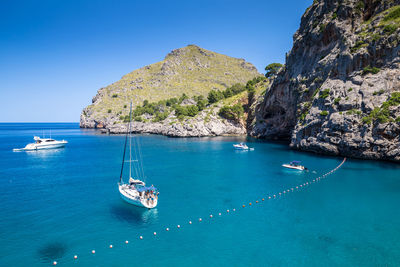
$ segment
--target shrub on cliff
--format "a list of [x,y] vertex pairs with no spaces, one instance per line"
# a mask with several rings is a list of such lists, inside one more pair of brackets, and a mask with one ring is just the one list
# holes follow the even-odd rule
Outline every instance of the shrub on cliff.
[[215,103],[224,98],[224,94],[220,91],[216,90],[211,90],[208,95],[207,99],[210,104]]
[[238,83],[230,87],[223,91],[223,94],[225,98],[229,98],[230,97],[238,94],[246,90],[246,87],[243,85]]
[[282,64],[278,63],[272,63],[270,64],[265,67],[265,71],[266,71],[265,77],[270,78],[278,73],[278,72],[283,66]]
[[179,106],[179,105],[175,107],[175,114],[177,117],[188,116],[193,117],[197,115],[199,111],[198,107],[195,105]]
[[236,104],[232,106],[223,106],[220,110],[218,114],[219,115],[224,118],[229,120],[233,120],[238,122],[243,114],[244,114],[244,110],[242,105],[240,104]]
[[380,71],[380,69],[376,67],[374,67],[368,66],[364,68],[362,74],[363,75],[365,75],[369,73],[376,74]]
[[199,111],[205,110],[203,109],[207,106],[208,102],[203,96],[199,96],[197,100],[197,104],[196,104],[197,106]]

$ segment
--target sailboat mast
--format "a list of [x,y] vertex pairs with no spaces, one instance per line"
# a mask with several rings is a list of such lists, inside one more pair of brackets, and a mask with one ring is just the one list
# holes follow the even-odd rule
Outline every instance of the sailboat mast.
[[[122,178],[124,165],[126,150],[127,140],[129,132],[130,133],[130,120],[129,123],[127,128],[127,132],[125,138],[124,150],[123,152],[122,163],[120,177],[119,183],[123,182],[122,181]],[[131,120],[132,107],[132,103],[131,101],[130,112],[130,119]]]
[[130,104],[130,111],[129,128],[129,152],[130,156],[129,165],[129,178],[133,177],[131,176],[132,166],[131,167],[132,163],[132,154],[131,149],[132,151],[131,146],[132,148],[131,141],[132,140],[131,133],[131,129],[132,113],[132,101]]

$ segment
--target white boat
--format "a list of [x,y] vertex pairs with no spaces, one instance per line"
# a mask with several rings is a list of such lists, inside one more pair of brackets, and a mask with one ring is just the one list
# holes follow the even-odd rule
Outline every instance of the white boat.
[[302,162],[298,161],[293,161],[288,164],[282,164],[283,167],[291,169],[300,170],[302,171],[308,169],[303,166],[299,164]]
[[62,140],[60,141],[49,138],[41,138],[37,136],[34,136],[35,143],[32,143],[28,144],[23,148],[17,149],[13,149],[13,151],[28,151],[35,150],[48,149],[59,148],[63,147],[68,143],[66,140]]
[[[141,153],[140,148],[138,141],[132,137],[131,132],[132,110],[132,102],[130,108],[130,118],[128,126],[127,134],[126,134],[124,150],[120,178],[118,185],[118,188],[122,199],[129,203],[140,207],[144,207],[149,209],[157,207],[158,202],[158,197],[159,191],[153,186],[147,187],[144,181],[144,173],[140,157],[141,157]],[[123,174],[124,164],[129,162],[129,176],[128,183],[123,182]],[[126,147],[129,139],[129,161],[125,161]],[[134,173],[138,179],[132,178],[132,168],[134,169]],[[132,149],[132,139],[135,147],[132,151]],[[136,159],[132,159],[132,152],[134,157]]]
[[246,144],[242,143],[238,143],[240,144],[233,144],[233,147],[238,150],[249,150],[249,148]]

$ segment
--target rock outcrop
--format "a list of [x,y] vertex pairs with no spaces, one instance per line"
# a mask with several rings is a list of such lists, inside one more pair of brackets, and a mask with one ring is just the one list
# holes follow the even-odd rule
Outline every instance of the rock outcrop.
[[[194,117],[187,117],[183,120],[179,120],[172,114],[167,118],[160,122],[136,122],[132,123],[132,132],[139,133],[159,134],[174,137],[199,137],[212,136],[235,135],[246,135],[246,128],[239,122],[230,121],[222,118],[217,114],[220,107],[212,107],[204,110]],[[105,133],[118,134],[125,134],[127,131],[127,123],[120,124],[117,124],[107,127],[107,129],[101,130]]]
[[[98,128],[109,129],[109,132],[121,132],[124,127],[122,118],[129,114],[129,102],[132,101],[134,107],[142,104],[144,100],[155,102],[181,96],[185,94],[189,97],[202,95],[206,96],[210,90],[223,90],[237,83],[244,84],[249,80],[260,75],[255,67],[243,59],[234,58],[203,49],[193,44],[179,49],[176,49],[169,53],[163,61],[149,65],[125,75],[122,79],[98,91],[91,104],[82,111],[80,119],[80,128]],[[147,122],[138,122],[136,131],[143,132],[158,133],[175,136],[198,136],[232,134],[245,134],[242,126],[237,126],[233,123],[227,122],[217,116],[208,122],[202,122],[195,117],[183,125],[182,120],[177,121],[173,118],[159,123]]]
[[300,28],[294,35],[293,49],[287,54],[285,67],[280,71],[267,91],[263,101],[256,108],[256,119],[249,132],[253,136],[265,138],[276,138],[289,140],[292,148],[326,154],[350,156],[360,158],[400,161],[400,17],[400,0],[395,0],[315,0],[302,17]]

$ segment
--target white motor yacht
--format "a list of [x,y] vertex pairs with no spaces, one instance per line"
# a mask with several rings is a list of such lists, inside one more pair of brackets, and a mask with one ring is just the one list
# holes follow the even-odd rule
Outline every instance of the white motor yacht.
[[238,144],[233,144],[233,147],[238,150],[249,150],[249,147],[244,143],[240,143]]
[[62,140],[60,141],[49,138],[41,138],[37,136],[34,136],[35,143],[33,143],[27,144],[24,148],[16,149],[12,149],[15,151],[24,151],[35,150],[48,149],[59,148],[63,147],[68,143],[66,140]]

